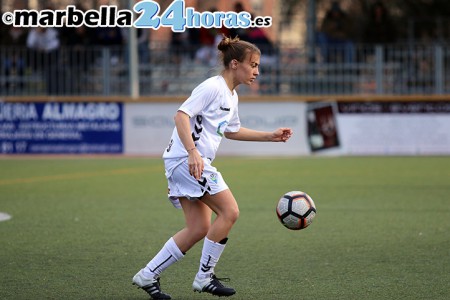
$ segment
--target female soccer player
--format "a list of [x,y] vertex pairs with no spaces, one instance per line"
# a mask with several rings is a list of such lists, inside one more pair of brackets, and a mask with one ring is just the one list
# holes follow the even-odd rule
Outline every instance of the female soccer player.
[[[229,139],[245,141],[257,141],[286,142],[292,135],[291,128],[280,128],[272,132],[263,132],[242,127],[238,115],[238,98],[235,88],[241,84],[251,85],[258,77],[261,52],[255,45],[241,40],[224,36],[218,46],[224,68],[220,75],[209,78],[194,89],[191,95],[181,106],[174,117],[175,127],[169,144],[163,155],[169,190],[169,198],[175,207],[182,208],[185,216],[185,227],[168,240],[157,255],[133,277],[133,283],[148,292],[153,299],[171,299],[171,297],[161,291],[159,281],[160,274],[171,265],[184,257],[185,253],[201,240],[204,239],[199,269],[193,282],[193,291],[210,293],[219,296],[230,296],[236,293],[234,289],[223,285],[215,275],[214,268],[218,262],[228,240],[227,236],[240,214],[237,203],[221,174],[212,164],[217,150],[223,136]],[[212,211],[217,215],[211,224]]]

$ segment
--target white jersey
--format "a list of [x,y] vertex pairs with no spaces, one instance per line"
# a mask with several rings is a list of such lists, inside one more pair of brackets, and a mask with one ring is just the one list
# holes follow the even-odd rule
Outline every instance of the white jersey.
[[[201,156],[212,161],[215,157],[217,150],[225,132],[237,132],[240,128],[240,122],[238,114],[238,97],[236,91],[231,92],[226,83],[223,77],[219,75],[207,79],[194,89],[191,95],[181,106],[179,110],[189,115],[192,138]],[[169,145],[164,152],[163,156],[164,160],[171,159],[187,158],[188,154],[178,135],[176,127],[173,131]]]

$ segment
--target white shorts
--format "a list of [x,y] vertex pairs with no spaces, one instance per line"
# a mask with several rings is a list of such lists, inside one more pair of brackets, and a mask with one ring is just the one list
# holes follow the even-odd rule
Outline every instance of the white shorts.
[[166,169],[166,175],[168,182],[168,198],[176,208],[182,208],[178,197],[185,197],[190,200],[196,201],[206,193],[213,195],[224,190],[229,189],[221,174],[216,168],[212,166],[209,159],[204,159],[204,168],[201,179],[197,180],[189,174],[188,160],[187,158],[182,161],[175,161],[169,159],[165,161]]

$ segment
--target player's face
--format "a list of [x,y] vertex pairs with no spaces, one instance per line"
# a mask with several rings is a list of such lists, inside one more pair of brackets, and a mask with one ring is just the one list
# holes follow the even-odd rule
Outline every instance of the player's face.
[[244,84],[251,85],[256,79],[259,74],[260,55],[256,53],[249,53],[244,60],[244,61],[239,63],[236,71],[236,77],[239,84],[243,83]]

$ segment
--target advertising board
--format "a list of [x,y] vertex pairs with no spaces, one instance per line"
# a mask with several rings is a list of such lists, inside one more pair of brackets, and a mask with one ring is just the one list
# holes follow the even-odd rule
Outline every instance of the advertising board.
[[[319,102],[276,102],[276,98],[271,102],[242,102],[239,106],[239,114],[242,126],[261,131],[272,131],[280,127],[293,128],[294,134],[288,143],[264,143],[235,141],[223,139],[218,155],[275,156],[328,155],[450,155],[450,101],[336,101],[329,99]],[[126,102],[0,102],[0,154],[103,154],[120,153],[134,155],[144,155],[161,156],[168,144],[174,127],[173,118],[181,103]]]
[[5,154],[71,154],[94,153],[123,153],[122,103],[100,103],[92,102],[86,103],[68,102],[30,102],[10,103],[0,102],[0,153]]
[[438,102],[428,101],[416,102],[338,102],[338,115],[339,133],[342,144],[342,153],[348,155],[450,155],[450,103],[442,101]]
[[[291,127],[295,133],[292,139],[287,143],[261,143],[234,141],[223,139],[218,151],[219,155],[282,155],[303,155],[308,153],[308,147],[304,137],[306,130],[304,119],[306,103],[296,103],[240,103],[239,108],[239,114],[242,126],[261,131],[272,131],[280,127]],[[173,118],[181,103],[130,103],[125,105],[124,121],[125,135],[124,133],[125,154],[140,154],[161,155],[168,145],[174,126]]]

